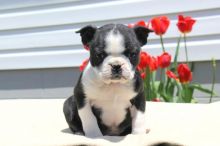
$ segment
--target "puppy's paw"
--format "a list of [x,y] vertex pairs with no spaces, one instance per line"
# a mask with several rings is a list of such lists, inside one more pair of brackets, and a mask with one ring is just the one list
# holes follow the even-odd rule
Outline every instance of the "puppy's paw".
[[150,132],[150,129],[141,128],[137,128],[132,130],[132,134],[146,134]]
[[85,135],[88,137],[92,138],[99,137],[103,136],[100,130],[101,129],[92,129],[89,131],[87,131]]
[[145,130],[136,130],[131,132],[133,133],[131,134],[136,134],[134,135],[139,134],[146,134]]
[[90,138],[100,137],[103,136],[102,133],[87,133],[86,136]]
[[75,135],[79,135],[83,136],[86,135],[82,132],[74,132]]

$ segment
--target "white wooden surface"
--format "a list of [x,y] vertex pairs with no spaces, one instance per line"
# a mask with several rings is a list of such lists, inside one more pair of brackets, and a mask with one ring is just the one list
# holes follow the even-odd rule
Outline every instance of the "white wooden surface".
[[95,138],[88,138],[83,136],[79,136],[71,134],[62,112],[62,108],[64,100],[63,99],[27,100],[0,100],[0,114],[1,116],[0,133],[1,138],[0,143],[1,146],[62,146],[85,145],[119,146],[150,146],[152,143],[165,141],[179,143],[185,146],[219,146],[220,144],[219,134],[220,128],[220,119],[219,114],[220,106],[220,102],[209,104],[185,104],[163,103],[159,103],[147,102],[146,105],[147,108],[146,113],[146,126],[151,130],[147,135],[128,135],[124,137],[111,136],[107,136]]
[[[10,0],[6,1],[0,0],[0,70],[25,69],[50,68],[69,67],[78,67],[84,59],[88,57],[88,53],[82,48],[79,35],[73,32],[86,25],[91,24],[99,26],[108,23],[122,23],[126,24],[135,22],[138,20],[143,19],[147,21],[154,16],[161,15],[167,15],[172,21],[170,28],[165,36],[166,47],[171,54],[174,54],[174,50],[179,33],[175,25],[179,13],[192,16],[197,20],[194,28],[188,39],[189,57],[190,61],[206,61],[214,57],[218,60],[220,59],[220,31],[219,27],[220,21],[220,0],[186,0],[182,1],[174,0],[135,0],[105,1],[97,0],[93,1],[79,0],[56,0],[52,1],[46,0],[34,0],[30,1],[26,0]],[[146,50],[153,55],[157,55],[161,53],[161,48],[159,44],[159,37],[152,34],[149,38],[149,44],[143,47]],[[184,62],[185,58],[183,48],[181,48],[179,60]]]

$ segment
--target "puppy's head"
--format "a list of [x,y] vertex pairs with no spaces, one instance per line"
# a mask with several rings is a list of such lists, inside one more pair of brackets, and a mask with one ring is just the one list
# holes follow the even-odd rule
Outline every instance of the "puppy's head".
[[147,43],[148,34],[152,31],[144,27],[138,26],[133,28],[129,28],[122,24],[108,24],[98,28],[91,26],[87,26],[76,32],[80,33],[83,44],[89,46],[90,50],[90,63],[102,81],[108,84],[113,83],[125,83],[128,81],[133,79],[135,71],[135,69],[139,62],[139,58],[140,48]]

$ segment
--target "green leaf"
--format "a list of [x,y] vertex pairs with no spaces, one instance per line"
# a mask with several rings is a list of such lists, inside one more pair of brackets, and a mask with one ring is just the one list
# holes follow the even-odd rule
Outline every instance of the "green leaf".
[[181,92],[182,99],[185,101],[183,102],[190,103],[193,98],[193,96],[194,88],[191,87],[187,84],[182,84],[183,90]]
[[175,53],[173,65],[173,67],[175,70],[177,66],[177,62],[179,53],[180,44],[181,38],[181,34],[180,37],[178,39]]
[[212,94],[213,93],[213,95],[217,95],[216,94],[209,89],[205,88],[198,84],[191,84],[190,86],[193,88],[205,93]]
[[198,101],[194,98],[192,98],[191,103],[198,103]]
[[152,99],[157,98],[157,90],[155,85],[156,73],[157,72],[152,72],[151,75],[151,88],[152,86],[151,90],[152,92],[151,93],[151,97]]
[[185,102],[182,98],[182,97],[177,96],[176,99],[177,97],[176,102],[179,103],[184,103]]
[[167,91],[171,81],[171,79],[169,78],[167,79],[165,85],[166,83],[165,87],[166,92]]
[[165,102],[170,102],[172,100],[169,100],[173,97],[170,97],[167,95],[163,93],[161,94],[160,94],[162,98],[163,98]]
[[145,96],[147,101],[151,101],[152,97],[151,96],[151,91],[152,93],[151,88],[152,88],[150,83],[151,81],[151,73],[149,67],[147,67],[146,70],[146,76],[147,74],[145,81]]
[[175,84],[170,84],[168,88],[167,87],[167,92],[168,96],[169,96],[173,97],[174,95]]
[[158,93],[160,82],[161,81],[155,81],[155,88]]
[[183,101],[182,98],[181,94],[182,88],[181,84],[175,80],[174,81],[173,83],[175,83],[175,85],[177,88],[176,96],[178,97],[177,102],[182,102]]
[[163,82],[160,82],[158,90],[159,93],[162,94],[164,86]]
[[191,62],[191,64],[190,68],[191,72],[194,72],[195,64],[194,62]]

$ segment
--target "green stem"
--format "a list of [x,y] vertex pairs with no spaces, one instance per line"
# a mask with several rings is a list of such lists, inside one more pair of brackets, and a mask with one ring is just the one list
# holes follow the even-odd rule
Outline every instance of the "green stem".
[[166,74],[167,70],[168,69],[164,68],[164,83],[168,82],[167,81],[167,77]]
[[156,98],[157,97],[157,93],[156,89],[155,84],[156,73],[154,72],[152,72],[151,80],[152,84],[151,83],[152,87],[152,96],[153,94],[152,98]]
[[166,78],[164,71],[166,70],[162,68],[161,67],[160,74],[160,81],[159,90],[160,96],[162,96],[165,100],[166,102],[166,99],[164,98],[166,94],[165,83],[165,76]]
[[147,95],[148,97],[148,93],[147,89],[148,91],[147,86],[147,81],[145,77],[144,82],[144,94],[147,102],[148,100]]
[[160,40],[162,47],[164,53],[165,51],[165,49],[163,39],[161,34],[160,36]]
[[151,87],[150,83],[151,79],[151,75],[149,67],[147,67],[146,70],[146,88],[147,90],[146,97],[148,101],[151,101],[151,95],[150,97],[151,93]]
[[177,90],[178,96],[177,94],[178,98],[177,102],[182,102],[183,100],[181,94],[182,89],[181,86],[178,81],[175,80],[176,88],[177,86]]
[[162,79],[163,75],[162,77],[163,73],[163,69],[161,67],[160,72],[160,80],[162,83]]
[[[179,51],[180,44],[181,38],[181,34],[179,38],[178,37],[178,42],[177,43],[175,55],[174,60],[174,69],[178,68],[177,67],[177,62]],[[177,70],[173,71],[176,72],[176,71]]]
[[216,63],[214,57],[212,60],[212,64],[213,76],[212,81],[211,94],[209,102],[210,104],[212,101],[213,95],[215,82],[216,74],[215,75],[216,69]]
[[187,98],[188,95],[187,92],[188,88],[187,90],[187,85],[186,84],[182,84],[184,95],[183,93],[182,100],[183,98],[184,102],[188,102],[187,100],[188,96]]
[[194,62],[191,62],[191,66],[190,69],[191,67],[191,72],[194,72],[194,67],[195,69]]
[[189,67],[188,56],[188,51],[186,43],[186,34],[184,32],[184,44],[185,48],[186,62]]

